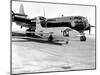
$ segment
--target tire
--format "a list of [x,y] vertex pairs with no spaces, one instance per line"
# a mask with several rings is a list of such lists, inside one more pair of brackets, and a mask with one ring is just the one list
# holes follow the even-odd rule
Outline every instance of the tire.
[[48,41],[51,42],[53,41],[53,36],[51,34],[48,38]]
[[80,41],[86,41],[86,37],[85,36],[81,36],[80,39]]
[[70,42],[66,41],[66,45],[67,44]]

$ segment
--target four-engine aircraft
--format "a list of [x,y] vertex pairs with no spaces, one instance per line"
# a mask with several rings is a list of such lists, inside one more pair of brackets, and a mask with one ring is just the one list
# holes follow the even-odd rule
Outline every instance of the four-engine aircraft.
[[26,31],[27,36],[37,35],[41,37],[42,37],[46,36],[48,39],[48,41],[53,41],[56,34],[59,33],[60,33],[64,36],[66,36],[66,33],[70,31],[74,30],[80,33],[81,37],[80,35],[80,41],[86,41],[86,37],[84,33],[84,31],[90,30],[89,31],[89,35],[91,31],[91,27],[94,27],[90,25],[86,17],[80,16],[66,16],[65,18],[65,16],[53,18],[46,18],[42,16],[39,16],[32,19],[27,18],[27,15],[25,14],[23,5],[21,4],[19,13],[14,13],[12,10],[12,21],[16,23],[16,24],[21,26],[21,28],[23,27],[27,27],[28,29]]

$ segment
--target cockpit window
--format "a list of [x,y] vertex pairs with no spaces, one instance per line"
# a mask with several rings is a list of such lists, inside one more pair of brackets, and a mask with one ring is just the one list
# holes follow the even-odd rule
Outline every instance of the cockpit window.
[[86,25],[86,21],[75,21],[75,24],[78,24],[76,25],[81,24]]
[[75,23],[84,23],[81,21],[75,21]]
[[74,19],[78,19],[81,20],[83,18],[81,17],[74,17]]

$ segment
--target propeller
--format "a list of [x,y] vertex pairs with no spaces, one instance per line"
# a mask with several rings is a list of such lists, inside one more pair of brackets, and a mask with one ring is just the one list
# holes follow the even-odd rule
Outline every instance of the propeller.
[[89,23],[89,36],[91,33],[91,27]]
[[89,24],[89,35],[91,35],[91,27],[96,27]]

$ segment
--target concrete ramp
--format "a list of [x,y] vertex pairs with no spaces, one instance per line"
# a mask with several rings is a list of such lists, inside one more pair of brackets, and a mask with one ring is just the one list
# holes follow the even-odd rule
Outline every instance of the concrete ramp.
[[57,68],[59,67],[60,69],[60,67],[68,64],[68,63],[63,61],[60,56],[50,54],[45,52],[41,52],[40,50],[36,50],[35,45],[33,49],[28,47],[24,47],[15,45],[12,45],[12,51],[13,49],[12,54],[12,69],[14,74],[17,73],[23,73],[27,72],[25,73],[30,72],[41,72],[39,71],[43,72],[43,71],[48,69],[51,68],[52,69],[53,68],[54,70],[54,67]]

